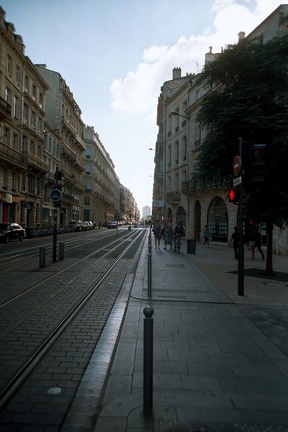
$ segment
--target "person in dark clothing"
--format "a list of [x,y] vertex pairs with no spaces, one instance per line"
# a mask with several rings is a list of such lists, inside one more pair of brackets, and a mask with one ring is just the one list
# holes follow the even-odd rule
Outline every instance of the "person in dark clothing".
[[234,259],[238,259],[239,257],[238,253],[239,243],[239,236],[238,227],[234,227],[234,232],[231,237],[229,245],[230,246],[233,241],[234,256]]
[[261,247],[261,235],[257,228],[255,231],[255,248],[256,250],[257,248],[260,253],[262,257],[262,260],[264,260],[265,256]]

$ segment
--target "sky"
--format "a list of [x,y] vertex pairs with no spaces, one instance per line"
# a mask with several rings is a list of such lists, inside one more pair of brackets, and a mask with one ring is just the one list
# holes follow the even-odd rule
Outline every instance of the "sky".
[[219,52],[227,45],[237,43],[239,31],[244,31],[246,36],[281,4],[286,1],[272,0],[65,0],[0,0],[0,4],[6,13],[6,21],[14,23],[15,33],[21,36],[26,47],[25,53],[34,64],[46,64],[48,69],[59,72],[65,80],[82,112],[82,120],[86,125],[93,126],[106,150],[110,155],[121,183],[131,191],[141,213],[144,206],[152,206],[154,163],[154,151],[157,139],[158,128],[156,122],[157,103],[163,83],[172,79],[173,67],[181,67],[182,74],[202,72],[205,55],[211,46],[214,53]]

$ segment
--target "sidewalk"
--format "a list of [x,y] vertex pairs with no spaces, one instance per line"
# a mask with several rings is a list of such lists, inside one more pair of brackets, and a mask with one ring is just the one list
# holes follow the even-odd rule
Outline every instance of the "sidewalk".
[[[99,412],[95,432],[142,432],[147,431],[164,432],[209,431],[288,432],[288,350],[281,350],[281,336],[287,333],[288,323],[288,272],[287,257],[274,256],[274,270],[278,277],[268,278],[262,274],[265,267],[265,261],[249,260],[249,251],[245,251],[244,296],[238,296],[237,286],[237,262],[233,258],[233,249],[221,244],[214,244],[208,249],[197,243],[195,255],[187,255],[185,241],[179,255],[169,250],[152,250],[152,298],[147,298],[147,241],[141,257],[116,352]],[[154,310],[153,416],[143,416],[143,327],[144,319],[143,308],[150,304]],[[279,329],[269,318],[266,308],[276,308],[276,314],[280,311],[286,326]],[[252,321],[254,314],[273,332],[271,337]]]

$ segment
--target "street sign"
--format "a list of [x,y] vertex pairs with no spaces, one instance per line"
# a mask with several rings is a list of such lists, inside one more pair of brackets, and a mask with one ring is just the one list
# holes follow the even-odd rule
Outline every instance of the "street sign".
[[53,202],[57,202],[61,200],[62,196],[62,192],[58,189],[55,189],[51,191],[50,196]]
[[241,176],[238,177],[234,179],[233,180],[233,185],[234,187],[240,185],[242,182]]
[[235,176],[239,175],[241,166],[241,160],[240,156],[236,155],[233,162],[233,171]]

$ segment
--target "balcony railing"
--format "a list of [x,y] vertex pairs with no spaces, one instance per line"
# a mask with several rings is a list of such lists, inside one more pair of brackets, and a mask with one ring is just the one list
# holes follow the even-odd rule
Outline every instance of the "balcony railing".
[[75,143],[80,149],[81,151],[85,150],[86,147],[84,142],[80,136],[76,133],[75,139],[76,137]]
[[62,154],[68,155],[74,162],[76,159],[76,152],[69,146],[64,142],[62,145]]
[[11,105],[1,97],[0,98],[0,119],[5,119],[10,117],[11,115]]
[[27,161],[28,165],[32,166],[37,169],[45,173],[49,173],[47,172],[49,171],[47,162],[43,161],[42,159],[35,155],[27,151],[24,151],[23,154],[27,157]]
[[7,145],[1,142],[0,143],[0,159],[10,163],[22,169],[27,169],[27,157],[21,153],[13,149]]
[[178,191],[171,191],[173,192],[168,192],[166,195],[166,201],[169,203],[179,203],[180,201],[180,192]]

